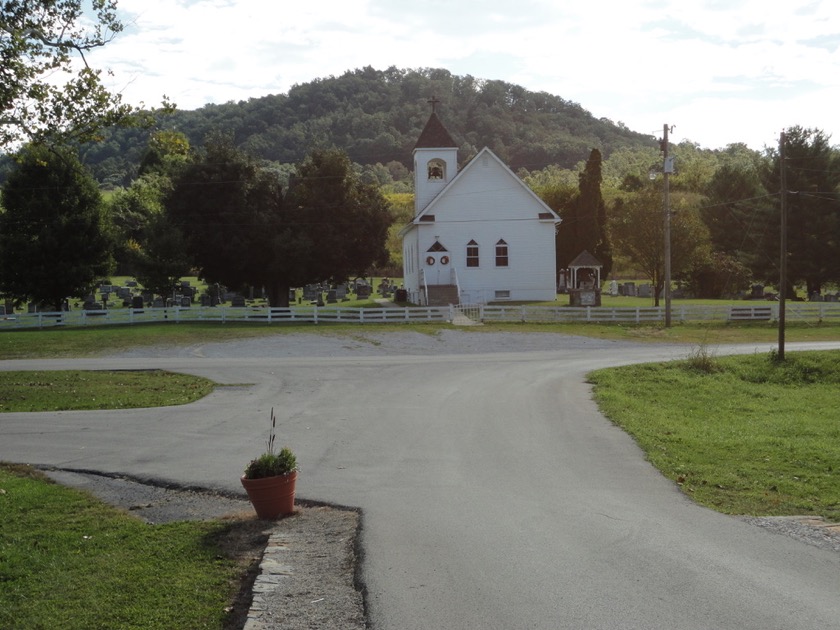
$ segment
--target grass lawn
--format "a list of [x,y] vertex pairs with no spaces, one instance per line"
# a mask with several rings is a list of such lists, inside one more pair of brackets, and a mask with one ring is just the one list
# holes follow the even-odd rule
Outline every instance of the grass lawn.
[[91,630],[201,628],[223,628],[230,613],[228,609],[239,589],[243,566],[226,552],[227,543],[242,524],[234,521],[184,522],[150,526],[81,492],[51,483],[29,467],[0,465],[0,628],[60,628],[64,630]]
[[597,401],[605,415],[635,438],[653,464],[699,503],[728,514],[773,515],[817,515],[840,522],[840,415],[840,351],[789,353],[781,364],[768,354],[717,358],[700,351],[686,361],[640,365],[597,371],[590,375]]
[[121,409],[141,407],[154,407],[187,404],[203,397],[210,393],[215,386],[213,382],[200,377],[157,370],[140,371],[34,371],[0,372],[0,413],[9,412],[108,409]]

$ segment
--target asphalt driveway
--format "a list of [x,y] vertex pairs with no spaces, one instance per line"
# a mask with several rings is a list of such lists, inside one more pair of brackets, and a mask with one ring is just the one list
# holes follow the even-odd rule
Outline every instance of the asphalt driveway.
[[[377,629],[448,628],[782,629],[838,627],[840,616],[840,556],[695,506],[647,463],[631,439],[598,414],[583,375],[596,367],[687,356],[689,348],[637,345],[547,334],[506,334],[448,331],[437,336],[408,333],[365,334],[348,337],[300,335],[183,348],[153,348],[97,360],[0,362],[0,369],[97,369],[162,368],[198,374],[230,385],[189,406],[141,410],[0,415],[0,460],[118,473],[238,491],[241,467],[264,447],[270,407],[278,414],[278,442],[293,447],[303,468],[297,484],[299,496],[363,508],[364,574],[372,623]],[[750,346],[737,351],[767,350]]]

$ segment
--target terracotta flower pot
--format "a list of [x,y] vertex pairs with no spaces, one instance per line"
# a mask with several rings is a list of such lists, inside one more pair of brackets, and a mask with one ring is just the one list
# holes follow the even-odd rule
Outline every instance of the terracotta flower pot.
[[269,520],[274,519],[281,515],[291,514],[294,510],[295,487],[297,475],[297,470],[289,474],[255,479],[247,479],[241,476],[241,481],[256,512],[258,518]]

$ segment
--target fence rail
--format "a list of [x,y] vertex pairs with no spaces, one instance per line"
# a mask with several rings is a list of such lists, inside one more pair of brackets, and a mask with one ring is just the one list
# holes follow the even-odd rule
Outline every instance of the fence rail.
[[[665,320],[665,307],[583,307],[516,305],[457,305],[459,306],[372,308],[311,307],[274,308],[262,307],[181,307],[28,313],[0,316],[0,330],[7,329],[124,325],[157,322],[250,322],[271,324],[286,322],[309,323],[343,322],[352,323],[423,323],[427,322],[482,323],[508,322],[563,323],[585,322],[600,323],[659,323]],[[756,305],[672,305],[672,322],[778,321],[779,303]],[[790,322],[840,322],[840,303],[788,303],[786,307],[786,320]]]

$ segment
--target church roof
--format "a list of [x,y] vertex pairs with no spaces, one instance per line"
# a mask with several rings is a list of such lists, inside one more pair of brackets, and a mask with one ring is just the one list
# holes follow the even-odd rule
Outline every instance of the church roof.
[[457,148],[457,145],[443,125],[436,113],[433,111],[430,117],[419,137],[415,145],[414,149],[423,148]]

